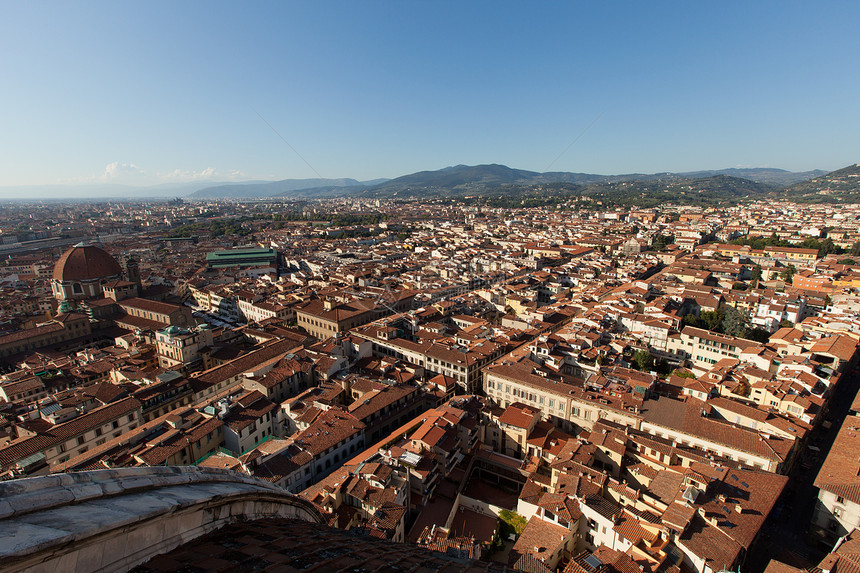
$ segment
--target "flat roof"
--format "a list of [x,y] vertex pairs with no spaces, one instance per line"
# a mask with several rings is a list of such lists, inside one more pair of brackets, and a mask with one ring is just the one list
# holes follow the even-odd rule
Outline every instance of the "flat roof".
[[232,249],[208,252],[206,256],[206,261],[216,261],[224,259],[244,258],[263,257],[273,257],[277,256],[277,251],[272,248],[245,248],[243,249]]

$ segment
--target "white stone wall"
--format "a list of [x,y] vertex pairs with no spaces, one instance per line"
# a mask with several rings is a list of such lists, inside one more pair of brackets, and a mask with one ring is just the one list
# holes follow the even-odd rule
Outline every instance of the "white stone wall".
[[188,467],[149,467],[96,471],[11,481],[0,483],[0,556],[4,572],[26,571],[111,571],[128,570],[193,539],[236,521],[278,517],[323,523],[323,518],[309,502],[286,493],[271,484],[231,471]]

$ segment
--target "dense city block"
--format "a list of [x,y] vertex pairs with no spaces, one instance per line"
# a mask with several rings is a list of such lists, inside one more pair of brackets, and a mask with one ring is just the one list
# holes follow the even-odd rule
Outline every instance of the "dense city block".
[[490,198],[372,198],[223,200],[81,203],[12,203],[0,213],[0,466],[2,479],[143,466],[191,466],[226,469],[260,479],[313,504],[332,528],[454,555],[534,572],[601,573],[835,570],[839,564],[854,567],[860,510],[860,406],[857,344],[860,339],[860,206],[751,200],[735,206],[583,204],[583,199],[554,194],[552,204],[504,204]]

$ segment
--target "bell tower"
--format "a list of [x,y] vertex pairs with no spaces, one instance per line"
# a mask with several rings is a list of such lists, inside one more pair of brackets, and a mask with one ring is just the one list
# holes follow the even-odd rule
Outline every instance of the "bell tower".
[[132,255],[126,262],[126,269],[128,281],[133,283],[137,286],[138,296],[142,295],[142,286],[140,276],[138,261]]

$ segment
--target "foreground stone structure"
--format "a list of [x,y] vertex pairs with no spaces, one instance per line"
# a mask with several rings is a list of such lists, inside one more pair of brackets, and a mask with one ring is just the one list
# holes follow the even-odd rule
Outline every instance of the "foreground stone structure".
[[323,518],[312,504],[265,482],[226,470],[191,467],[146,467],[91,471],[21,479],[0,483],[0,562],[4,571],[125,571],[201,536],[236,522],[278,518],[322,524]]

